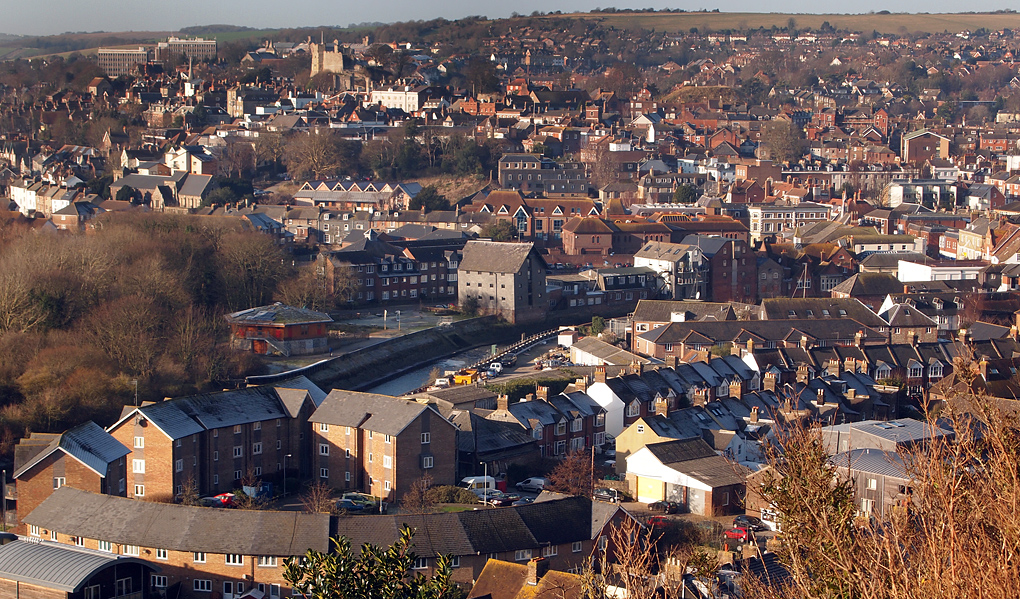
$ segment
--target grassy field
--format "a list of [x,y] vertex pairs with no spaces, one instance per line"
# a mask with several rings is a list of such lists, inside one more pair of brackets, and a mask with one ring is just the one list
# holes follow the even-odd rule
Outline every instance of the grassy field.
[[715,30],[757,28],[786,27],[791,18],[795,20],[797,27],[817,29],[826,21],[835,28],[864,32],[877,31],[881,33],[900,34],[911,32],[959,32],[964,30],[1014,28],[1020,27],[1020,13],[996,14],[983,13],[963,14],[798,14],[766,13],[633,13],[597,14],[585,13],[551,16],[545,18],[579,17],[600,19],[605,25],[620,28],[631,28],[638,27],[663,31],[686,31],[693,27]]

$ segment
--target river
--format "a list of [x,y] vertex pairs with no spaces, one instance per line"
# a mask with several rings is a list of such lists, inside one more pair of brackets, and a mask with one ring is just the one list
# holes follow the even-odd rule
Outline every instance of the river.
[[435,362],[431,362],[423,366],[380,384],[365,390],[369,392],[387,395],[398,396],[418,388],[426,384],[433,369],[437,367],[442,371],[457,370],[477,362],[490,354],[490,347],[481,347],[468,350],[454,356]]

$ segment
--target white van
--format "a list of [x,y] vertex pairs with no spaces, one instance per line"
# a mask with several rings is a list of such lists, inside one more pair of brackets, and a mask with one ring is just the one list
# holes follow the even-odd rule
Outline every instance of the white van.
[[469,476],[462,479],[459,486],[473,491],[486,489],[489,490],[496,490],[496,482],[494,477],[490,476]]

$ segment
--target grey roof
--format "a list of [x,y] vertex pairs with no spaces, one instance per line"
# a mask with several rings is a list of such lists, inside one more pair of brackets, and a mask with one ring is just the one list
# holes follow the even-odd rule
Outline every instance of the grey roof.
[[944,437],[952,433],[933,424],[909,418],[903,418],[895,420],[885,421],[869,420],[822,427],[821,434],[826,437],[834,435],[844,435],[851,439],[855,433],[871,435],[898,444],[909,444],[937,437]]
[[762,318],[768,320],[825,319],[852,319],[871,327],[881,327],[887,324],[866,306],[855,298],[823,298],[771,298],[763,299],[761,305]]
[[179,196],[200,197],[207,191],[212,180],[212,175],[188,174],[179,192]]
[[597,358],[610,365],[624,366],[634,363],[648,363],[647,359],[638,356],[616,346],[610,344],[595,337],[585,337],[573,343],[571,349],[589,354]]
[[897,327],[929,327],[933,328],[937,327],[937,323],[913,306],[906,304],[894,304],[890,309],[883,313],[882,317],[886,319],[890,326]]
[[632,320],[640,322],[670,322],[672,313],[683,313],[686,320],[736,320],[731,303],[722,303],[691,301],[650,300],[639,300],[633,313]]
[[97,573],[112,565],[133,564],[140,564],[150,569],[156,569],[139,558],[127,557],[47,542],[39,543],[17,540],[0,546],[0,579],[10,580],[69,593],[79,592],[87,581]]
[[300,407],[299,402],[304,395],[289,390],[298,389],[305,390],[317,406],[323,401],[324,393],[303,375],[269,385],[254,386],[243,389],[229,390],[182,397],[146,405],[132,410],[126,410],[119,421],[110,427],[109,431],[137,412],[172,439],[179,439],[207,430],[281,418],[290,418]]
[[697,459],[715,456],[717,455],[710,445],[698,436],[697,438],[681,439],[645,445],[650,451],[663,465],[670,465]]
[[449,424],[433,406],[406,399],[385,395],[352,391],[334,388],[310,418],[310,422],[358,428],[395,436],[399,434],[412,422],[427,411],[432,411],[438,419]]
[[391,545],[396,538],[402,525],[406,524],[416,531],[413,541],[416,556],[433,557],[443,554],[458,556],[508,552],[520,549],[536,549],[544,545],[558,545],[591,539],[620,508],[613,504],[600,505],[585,497],[563,497],[522,506],[424,515],[370,515],[338,519],[337,535],[347,538],[355,548],[367,543],[379,546]]
[[652,241],[648,241],[640,250],[634,254],[635,259],[639,257],[655,260],[672,261],[678,261],[684,257],[690,250],[691,246],[666,242]]
[[519,243],[482,241],[472,240],[465,245],[462,259],[458,269],[463,272],[471,271],[505,273],[518,273],[534,247],[533,243]]
[[14,478],[17,478],[57,450],[62,451],[78,460],[102,477],[106,476],[109,464],[121,458],[130,453],[129,449],[92,421],[89,421],[65,432],[51,442],[49,446],[25,464],[14,473]]
[[65,486],[58,489],[22,520],[28,523],[64,534],[122,544],[189,552],[226,553],[249,555],[290,556],[302,555],[309,549],[326,552],[329,548],[329,515],[255,510],[227,510],[143,501],[85,492]]
[[895,452],[890,452],[873,449],[857,449],[838,454],[830,459],[830,463],[841,469],[850,469],[851,471],[868,473],[906,480],[911,479],[902,460]]
[[252,308],[229,314],[226,319],[231,323],[263,325],[319,323],[328,323],[334,321],[328,314],[308,309],[288,306],[278,302],[271,305]]

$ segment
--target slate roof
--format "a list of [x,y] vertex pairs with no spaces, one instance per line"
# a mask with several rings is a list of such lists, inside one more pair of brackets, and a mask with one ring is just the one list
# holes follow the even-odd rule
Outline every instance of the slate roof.
[[307,391],[313,402],[322,403],[323,392],[303,375],[272,384],[187,396],[149,404],[133,409],[126,409],[119,421],[110,427],[110,431],[131,415],[139,414],[172,439],[180,439],[209,429],[226,427],[279,418],[290,418],[293,411],[300,408],[298,400],[305,395],[292,391],[296,389]]
[[[863,330],[866,343],[887,338],[873,328],[850,319],[835,319],[825,320],[820,317],[813,320],[720,321],[698,321],[674,322],[638,335],[640,338],[656,343],[720,344],[733,341],[746,332],[768,341],[782,341],[788,339],[797,343],[803,333],[814,339],[839,340],[852,340],[858,332]],[[885,322],[879,319],[885,327]]]
[[427,410],[434,411],[437,419],[449,423],[433,406],[406,399],[391,396],[338,389],[333,389],[309,419],[310,422],[364,429],[393,436],[399,435],[409,424],[418,418]]
[[140,564],[149,569],[155,569],[153,566],[138,558],[121,556],[48,542],[38,543],[17,540],[0,546],[0,578],[69,593],[79,592],[92,576],[105,569],[115,565]]
[[325,323],[333,322],[332,318],[327,314],[309,309],[290,306],[278,302],[271,305],[252,308],[229,314],[226,318],[229,322],[238,324],[263,325]]
[[926,327],[937,328],[937,323],[913,306],[906,304],[894,304],[890,309],[883,313],[882,317],[886,319],[890,326],[895,327]]
[[835,319],[852,319],[870,327],[880,327],[885,326],[885,322],[860,301],[854,298],[768,298],[762,300],[761,311],[763,319],[770,320]]
[[852,297],[882,296],[890,294],[901,293],[904,285],[894,275],[886,273],[860,272],[854,275],[840,283],[830,290],[835,293],[845,293]]
[[460,271],[490,272],[509,274],[518,273],[534,247],[534,243],[515,243],[471,240],[464,246],[462,261],[459,266]]
[[91,420],[63,433],[52,441],[48,447],[26,463],[14,473],[15,480],[54,452],[60,450],[81,462],[102,477],[106,476],[109,464],[127,455],[131,451]]
[[56,490],[34,510],[23,518],[24,522],[64,534],[128,545],[169,549],[178,551],[223,554],[231,553],[247,555],[292,556],[303,555],[309,548],[324,552],[329,549],[329,515],[255,510],[228,510],[141,501],[119,497],[90,493],[65,486]]
[[459,451],[469,453],[477,453],[482,461],[489,461],[480,456],[495,456],[501,459],[538,451],[535,439],[529,434],[513,423],[487,419],[473,412],[457,410],[452,413],[450,419],[459,429],[457,437]]
[[838,435],[851,437],[856,433],[869,435],[901,445],[907,445],[937,437],[944,437],[953,433],[928,423],[909,418],[903,418],[889,421],[880,421],[872,420],[828,426],[822,428],[820,433],[824,436]]
[[[406,514],[362,516],[338,519],[336,535],[349,539],[353,548],[369,543],[379,546],[390,545],[395,541],[402,525],[407,524],[417,531],[413,540],[415,553],[422,557],[434,557],[441,554],[466,555],[509,552],[521,549],[536,549],[549,543],[558,545],[591,539],[602,530],[604,523],[608,520],[605,508],[585,497],[568,497],[521,506],[423,515]],[[614,515],[619,506],[613,505],[609,511]]]

